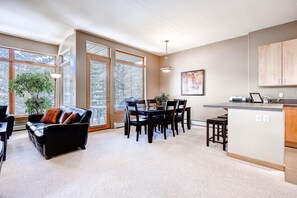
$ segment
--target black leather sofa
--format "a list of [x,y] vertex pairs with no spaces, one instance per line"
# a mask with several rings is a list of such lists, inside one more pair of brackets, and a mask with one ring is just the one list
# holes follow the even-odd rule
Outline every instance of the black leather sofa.
[[89,123],[91,116],[92,112],[88,110],[80,108],[65,106],[60,106],[61,112],[59,120],[65,112],[71,112],[80,114],[80,119],[78,122],[70,124],[57,124],[41,123],[40,121],[44,114],[37,114],[29,115],[27,125],[26,123],[26,128],[28,131],[28,135],[30,139],[36,147],[40,152],[46,159],[50,159],[52,156],[74,150],[78,148],[85,149],[85,145],[87,144],[88,130]]
[[7,138],[8,140],[11,135],[12,135],[13,129],[15,118],[13,115],[6,114],[7,106],[0,106],[0,122],[7,122],[7,131],[6,129],[7,134]]

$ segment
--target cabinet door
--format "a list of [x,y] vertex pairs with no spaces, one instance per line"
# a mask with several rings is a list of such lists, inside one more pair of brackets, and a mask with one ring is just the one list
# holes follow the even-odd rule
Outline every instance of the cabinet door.
[[297,85],[297,39],[293,40],[291,40],[283,42],[283,85]]
[[297,143],[297,107],[285,107],[285,141],[291,144]]
[[258,49],[258,60],[259,66],[258,75],[258,85],[261,86],[275,86],[282,85],[282,58],[281,54],[282,50],[282,43],[275,43],[273,44],[261,46]]

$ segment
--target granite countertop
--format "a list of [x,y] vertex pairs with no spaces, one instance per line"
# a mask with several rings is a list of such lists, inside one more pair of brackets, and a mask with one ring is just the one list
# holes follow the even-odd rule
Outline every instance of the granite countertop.
[[[236,109],[243,109],[256,110],[275,111],[282,111],[284,106],[285,106],[284,104],[266,103],[249,103],[231,102],[225,102],[227,103],[222,103],[208,104],[202,106],[204,107],[213,108],[217,108]],[[293,105],[295,104],[290,104],[290,106]],[[297,104],[294,105],[297,106]]]

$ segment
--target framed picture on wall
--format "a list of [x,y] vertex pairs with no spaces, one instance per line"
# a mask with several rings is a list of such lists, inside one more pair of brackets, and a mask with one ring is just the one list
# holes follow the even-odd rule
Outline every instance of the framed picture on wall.
[[181,75],[181,95],[184,96],[200,96],[204,95],[205,77],[205,71],[203,70],[196,70],[194,71],[190,71],[182,72]]

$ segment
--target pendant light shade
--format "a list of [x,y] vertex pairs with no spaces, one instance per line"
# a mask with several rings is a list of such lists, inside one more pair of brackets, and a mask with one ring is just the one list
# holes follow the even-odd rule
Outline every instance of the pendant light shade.
[[161,71],[165,73],[171,72],[172,71],[172,67],[168,65],[168,59],[167,55],[168,51],[168,44],[169,40],[165,40],[166,46],[166,54],[164,64],[164,66],[160,68]]

